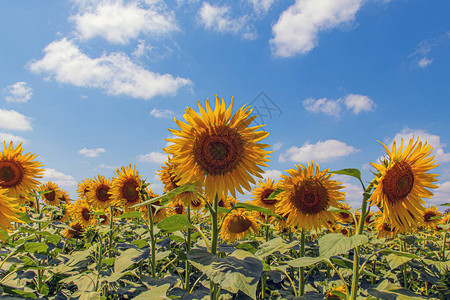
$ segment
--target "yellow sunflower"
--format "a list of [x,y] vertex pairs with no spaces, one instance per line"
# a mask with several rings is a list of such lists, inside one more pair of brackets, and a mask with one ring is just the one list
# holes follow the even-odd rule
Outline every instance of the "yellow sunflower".
[[252,191],[252,200],[253,198],[252,204],[262,207],[270,209],[273,213],[275,210],[276,204],[278,200],[279,199],[267,199],[270,195],[277,187],[274,180],[269,178],[270,179],[260,180],[259,179],[258,184]]
[[[166,208],[164,207],[160,207],[160,201],[157,201],[151,204],[151,209],[153,216],[154,220],[153,218],[154,223],[156,223],[166,218],[167,212]],[[148,219],[148,213],[147,206],[145,205],[139,207],[139,211],[142,212],[143,216],[144,219]]]
[[256,233],[258,230],[258,226],[257,222],[253,216],[249,212],[242,210],[235,210],[226,216],[223,223],[220,233],[221,238],[225,241],[232,242],[243,239],[247,235],[253,232]]
[[18,219],[18,217],[19,209],[15,207],[14,203],[16,199],[11,198],[7,196],[8,190],[0,188],[0,228],[6,231],[11,231],[8,229],[13,227],[12,226],[11,222],[23,222]]
[[340,182],[330,179],[333,175],[327,174],[329,169],[321,171],[318,163],[314,169],[314,163],[308,163],[308,167],[301,165],[296,165],[297,169],[290,169],[286,171],[290,176],[281,175],[282,179],[278,186],[284,191],[279,194],[280,200],[277,205],[276,213],[282,216],[287,216],[287,220],[288,224],[309,230],[320,230],[320,227],[328,227],[328,221],[335,222],[335,215],[327,210],[331,206],[338,207],[342,204],[339,202],[345,199],[344,193],[338,190],[343,188]]
[[243,194],[242,188],[250,190],[250,182],[255,183],[253,176],[262,177],[263,170],[258,166],[267,166],[265,162],[269,161],[268,156],[271,152],[265,150],[269,145],[258,143],[270,134],[259,130],[263,125],[248,127],[257,116],[251,116],[252,111],[249,106],[242,107],[232,115],[233,99],[227,109],[224,100],[220,101],[217,95],[214,112],[211,108],[207,98],[206,103],[206,110],[199,104],[200,115],[191,108],[187,106],[184,116],[186,123],[174,119],[181,130],[169,129],[177,138],[165,139],[175,144],[165,147],[166,152],[173,155],[172,163],[176,164],[177,173],[180,177],[179,186],[193,182],[198,182],[205,187],[205,191],[209,199],[214,200],[215,196],[226,196],[229,192],[236,198],[236,190]]
[[110,179],[105,179],[105,176],[98,175],[98,177],[90,181],[91,185],[88,188],[86,195],[86,202],[92,206],[97,209],[109,209],[110,206],[113,199],[111,193],[112,184]]
[[42,192],[47,192],[41,195],[42,200],[44,200],[45,204],[53,206],[57,206],[61,203],[59,198],[63,195],[62,194],[61,190],[58,185],[54,182],[48,181],[50,182],[40,185],[39,190]]
[[343,298],[339,296],[335,295],[334,291],[335,292],[337,292],[341,293],[346,294],[346,290],[344,286],[340,285],[341,286],[335,286],[330,289],[326,292],[325,299],[342,300]]
[[437,225],[441,223],[443,219],[442,218],[442,214],[440,211],[439,212],[437,207],[429,205],[428,209],[423,213],[422,220],[422,224],[424,228],[432,229],[433,228]]
[[392,238],[396,236],[398,232],[399,231],[394,228],[393,228],[386,222],[386,218],[384,216],[380,216],[375,218],[374,223],[375,221],[375,231],[379,231],[377,237],[380,238]]
[[172,202],[171,206],[170,215],[180,214],[181,215],[186,213],[184,205],[180,203]]
[[70,198],[70,197],[67,191],[61,189],[61,197],[60,195],[59,199],[62,203],[69,204],[71,203]]
[[55,221],[56,220],[63,223],[67,221],[70,221],[71,216],[70,209],[71,203],[60,206],[60,210],[61,209],[55,217]]
[[447,212],[443,217],[442,224],[450,224],[450,212]]
[[98,216],[98,224],[101,225],[110,225],[110,219],[111,221],[110,214],[106,212],[103,213],[105,214],[99,215]]
[[425,209],[423,198],[428,198],[434,195],[427,189],[439,187],[432,182],[437,181],[436,174],[426,173],[437,166],[434,162],[434,156],[429,157],[432,151],[432,147],[426,143],[424,144],[417,139],[415,142],[413,137],[404,150],[403,138],[399,148],[397,149],[395,140],[391,151],[382,143],[389,157],[384,163],[379,164],[371,163],[379,172],[376,177],[375,189],[370,199],[372,204],[380,207],[387,219],[386,220],[391,226],[402,233],[411,231],[418,227]]
[[87,192],[88,192],[90,187],[92,184],[91,179],[83,179],[82,181],[77,184],[77,192],[80,199],[85,199],[87,196]]
[[[337,213],[338,217],[338,221],[342,223],[349,223],[354,222],[353,218],[351,214],[347,212],[339,212]],[[338,209],[350,211],[351,207],[350,205],[346,203],[343,203],[338,206]]]
[[0,156],[0,188],[8,189],[8,196],[11,197],[18,198],[20,195],[27,196],[30,191],[37,188],[39,183],[36,179],[42,177],[44,171],[41,167],[44,165],[34,160],[37,156],[36,154],[26,153],[28,154],[22,154],[23,149],[21,142],[14,150],[12,141],[7,149],[5,141],[3,143],[3,150]]
[[118,168],[115,172],[117,177],[113,177],[112,184],[111,193],[115,199],[116,205],[121,206],[127,208],[141,202],[141,189],[142,185],[140,180],[141,176],[136,168],[136,164],[132,169],[131,164],[127,167],[122,166],[120,170]]
[[70,223],[70,225],[71,229],[66,229],[62,232],[62,236],[69,239],[76,238],[81,238],[84,230],[81,224],[77,221]]
[[88,204],[81,200],[79,200],[69,207],[70,211],[70,213],[73,219],[81,224],[84,228],[94,224],[95,220],[95,216],[91,214],[92,211]]

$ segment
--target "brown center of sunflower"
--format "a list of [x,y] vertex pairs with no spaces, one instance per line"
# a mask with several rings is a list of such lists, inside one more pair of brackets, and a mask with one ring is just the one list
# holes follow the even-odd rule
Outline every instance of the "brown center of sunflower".
[[223,125],[216,128],[214,132],[203,132],[194,142],[194,157],[197,164],[206,172],[213,175],[222,175],[230,172],[235,169],[241,160],[244,152],[244,142],[241,136],[234,130],[225,125]]
[[238,215],[231,220],[228,228],[230,232],[238,234],[244,232],[251,227],[252,223],[251,221],[246,218],[242,216]]
[[344,228],[345,229],[341,229],[340,232],[342,235],[347,235],[348,234],[348,230]]
[[53,190],[51,190],[51,192],[44,194],[45,199],[49,202],[53,202],[55,199],[55,191]]
[[400,161],[395,163],[393,167],[386,171],[384,178],[382,182],[383,186],[383,192],[391,203],[395,203],[402,200],[409,195],[413,187],[414,181],[414,176],[411,168],[409,164],[403,161]]
[[191,206],[196,208],[200,206],[201,206],[202,203],[200,199],[192,199],[191,204]]
[[424,214],[424,220],[425,222],[429,222],[433,221],[430,219],[437,216],[436,212],[432,211],[426,211]]
[[124,198],[130,203],[136,202],[139,198],[139,193],[137,190],[139,187],[138,183],[134,180],[131,179],[131,180],[126,181],[122,188],[122,193]]
[[89,221],[90,219],[90,210],[88,208],[84,207],[83,207],[81,211],[81,215],[84,220]]
[[392,231],[391,226],[390,228],[389,224],[385,223],[383,223],[382,228],[383,231],[390,232]]
[[275,190],[268,188],[270,189],[265,189],[261,194],[261,198],[260,198],[263,203],[267,205],[272,205],[276,203],[278,201],[275,199],[268,199],[268,198],[272,193]]
[[343,219],[345,220],[345,219],[349,218],[350,215],[348,213],[344,212],[339,212],[339,216]]
[[100,220],[100,224],[103,225],[107,224],[108,218],[106,215],[101,215],[99,216]]
[[292,203],[301,213],[306,214],[316,214],[327,208],[328,204],[328,194],[326,189],[320,181],[314,178],[307,178],[299,183],[294,185],[294,190],[290,199]]
[[109,186],[101,184],[96,190],[96,196],[99,201],[104,202],[108,201],[110,197],[110,194],[108,193],[110,188]]
[[182,214],[184,210],[184,206],[180,204],[176,204],[174,209],[177,215],[178,214]]
[[70,234],[74,237],[76,238],[81,236],[82,231],[83,229],[81,225],[82,224],[77,223],[75,224],[71,227],[73,229],[69,229],[69,234]]
[[224,203],[223,199],[220,199],[218,203],[218,206],[221,207],[225,207],[225,201]]
[[21,164],[13,160],[0,160],[0,186],[7,188],[13,187],[17,185],[22,181],[24,174],[24,169]]

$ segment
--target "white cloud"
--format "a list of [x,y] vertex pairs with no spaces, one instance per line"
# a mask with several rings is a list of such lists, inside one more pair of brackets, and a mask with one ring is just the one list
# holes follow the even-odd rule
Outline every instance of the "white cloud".
[[[429,200],[429,202],[431,202],[435,205],[450,203],[450,181],[446,181],[446,182],[439,183],[436,185],[440,186],[436,189],[430,189],[432,193],[433,191],[434,196],[432,196]],[[446,209],[447,207],[443,208]]]
[[321,98],[316,100],[312,98],[308,98],[302,102],[306,110],[315,113],[319,113],[319,112],[323,113],[327,115],[334,116],[338,117],[340,113],[341,109],[340,100],[330,100],[326,98]]
[[247,39],[250,40],[255,39],[257,35],[254,29],[248,22],[249,16],[243,16],[239,18],[232,18],[230,15],[230,6],[220,6],[212,5],[206,2],[204,2],[199,12],[200,22],[202,24],[208,29],[211,29],[217,32],[222,33],[226,33],[241,34],[243,39]]
[[276,24],[273,25],[272,29],[274,36],[270,41],[273,53],[278,56],[285,57],[291,57],[297,54],[305,54],[318,45],[318,35],[319,31],[328,30],[353,20],[363,1],[361,0],[296,0],[295,3],[282,12]]
[[153,108],[151,112],[150,111],[150,115],[154,116],[156,118],[170,118],[174,116],[175,115],[173,111],[166,109],[162,110],[156,109],[158,108]]
[[396,134],[393,140],[389,142],[391,146],[394,139],[398,145],[399,147],[402,137],[406,145],[413,136],[415,139],[420,138],[420,140],[424,142],[427,141],[433,148],[433,154],[435,157],[437,163],[443,163],[450,162],[450,153],[446,153],[444,150],[445,144],[442,144],[440,140],[440,136],[431,134],[424,130],[418,129],[412,130],[414,129],[405,128],[400,132]]
[[45,170],[44,175],[42,181],[52,181],[61,186],[75,186],[77,183],[75,179],[71,175],[67,175],[54,169],[49,168]]
[[31,97],[33,92],[32,88],[28,86],[26,82],[18,82],[14,84],[6,87],[3,91],[5,95],[5,100],[8,102],[13,102],[24,103],[28,101]]
[[4,140],[8,145],[12,140],[13,144],[23,143],[26,144],[30,143],[30,141],[19,136],[15,136],[9,133],[1,132],[0,133],[0,140],[2,144]]
[[304,163],[309,162],[313,160],[317,162],[326,162],[340,157],[347,156],[358,151],[357,149],[352,146],[348,145],[343,142],[337,140],[331,139],[332,140],[320,141],[315,144],[310,144],[309,141],[305,142],[300,148],[295,146],[293,146],[287,150],[278,157],[280,162],[292,161],[298,163]]
[[375,109],[375,105],[373,101],[369,97],[362,95],[354,94],[350,94],[344,97],[344,104],[346,105],[347,109],[352,110],[354,114],[358,114],[362,111],[372,111]]
[[97,157],[102,153],[106,152],[107,151],[103,148],[89,149],[85,147],[84,148],[78,151],[78,153],[85,156],[86,157]]
[[248,0],[253,6],[254,11],[257,13],[267,13],[270,8],[275,1],[276,0]]
[[431,64],[433,60],[434,59],[428,59],[427,57],[423,57],[423,58],[419,60],[417,64],[418,64],[419,67],[424,68]]
[[27,131],[32,130],[31,122],[31,118],[28,117],[16,111],[3,109],[0,108],[0,128],[10,130]]
[[282,173],[281,171],[274,169],[270,169],[272,170],[266,170],[262,175],[264,179],[269,178],[274,179],[276,181],[280,180],[280,176]]
[[160,152],[158,152],[154,151],[156,152],[152,152],[145,154],[141,154],[137,156],[138,160],[142,162],[144,162],[160,164],[162,165],[168,158],[168,155]]
[[276,151],[281,149],[283,145],[283,144],[282,142],[278,142],[273,145],[272,146],[273,150],[274,150]]
[[123,0],[104,0],[100,1],[94,1],[89,4],[80,5],[80,13],[70,17],[70,20],[74,22],[77,31],[82,39],[88,40],[97,37],[101,37],[114,44],[127,44],[131,39],[135,39],[142,34],[157,36],[165,35],[178,30],[173,12],[168,12],[162,5],[153,5],[148,1],[133,1],[125,3]]
[[149,99],[158,95],[174,95],[180,87],[191,84],[190,80],[178,77],[174,78],[171,74],[158,74],[147,70],[133,63],[128,56],[122,53],[113,53],[108,55],[104,54],[100,57],[96,58],[91,58],[81,52],[79,48],[70,41],[65,38],[51,43],[44,49],[45,56],[40,60],[31,62],[28,66],[33,73],[44,73],[59,82],[66,83],[81,87],[90,87],[103,89],[108,94],[117,96],[122,95],[138,98]]
[[341,191],[346,193],[346,201],[350,204],[352,208],[360,208],[362,205],[363,192],[362,187],[355,178],[344,175],[333,175],[331,179],[334,180],[340,181],[344,187],[344,188],[339,191]]
[[310,112],[317,113],[323,113],[330,116],[339,117],[344,104],[347,110],[351,110],[355,114],[359,114],[362,110],[367,112],[375,110],[376,106],[373,100],[371,100],[368,96],[356,94],[347,94],[344,98],[340,98],[335,100],[326,98],[315,99],[311,98],[306,99],[302,103],[306,110]]
[[114,166],[106,164],[101,164],[100,163],[99,168],[104,169],[110,169],[115,170],[119,168],[119,166]]

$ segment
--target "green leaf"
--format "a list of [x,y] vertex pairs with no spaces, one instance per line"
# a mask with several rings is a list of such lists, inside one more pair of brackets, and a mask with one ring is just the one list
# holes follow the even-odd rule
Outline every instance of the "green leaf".
[[229,256],[224,258],[215,256],[205,250],[193,249],[187,253],[187,257],[194,267],[195,267],[207,275],[209,279],[218,284],[224,289],[228,290],[232,293],[236,293],[240,290],[252,298],[256,300],[256,292],[257,286],[262,274],[263,269],[263,265],[260,260],[250,253],[242,250],[236,250]]
[[120,256],[115,259],[114,266],[114,272],[117,273],[121,273],[132,265],[137,262],[145,259],[149,257],[150,250],[147,248],[143,250],[139,249],[130,248],[121,253]]
[[96,279],[97,281],[97,277],[95,274],[91,273],[81,273],[83,274],[79,274],[68,277],[60,281],[60,282],[64,283],[69,284],[73,282],[78,288],[79,291],[85,291],[90,292],[94,291],[95,285]]
[[392,270],[404,264],[413,259],[412,257],[404,256],[393,253],[390,253],[386,258],[391,269]]
[[236,208],[243,208],[249,211],[257,211],[261,213],[273,216],[277,216],[279,215],[275,214],[269,209],[243,202],[244,203],[238,203],[233,207]]
[[294,259],[286,262],[289,266],[297,268],[302,267],[307,267],[315,264],[322,261],[325,258],[319,257],[299,257],[301,258]]
[[175,196],[184,192],[194,192],[198,189],[196,189],[196,184],[195,183],[191,184],[186,184],[177,188],[176,188],[169,192],[158,197],[153,198],[130,207],[134,208],[149,204],[151,204],[159,200],[162,203],[164,200],[172,198]]
[[24,244],[23,243],[24,249],[25,251],[29,253],[46,253],[48,250],[48,246],[44,243],[32,242],[28,242]]
[[361,182],[361,173],[358,169],[354,168],[345,168],[347,169],[343,169],[335,171],[329,171],[329,173],[332,173],[342,175],[346,175],[354,177],[360,180]]
[[324,236],[320,238],[318,242],[319,244],[319,252],[321,257],[327,258],[347,252],[352,249],[358,246],[365,244],[369,241],[368,237],[364,235],[356,235],[351,237],[347,237],[337,233],[332,233]]
[[59,235],[50,233],[50,232],[45,231],[41,231],[29,228],[24,227],[20,227],[20,232],[23,232],[30,233],[42,236],[49,242],[55,245],[59,243],[59,241],[63,238]]
[[278,194],[284,191],[285,190],[279,189],[281,188],[277,188],[268,196],[267,200],[271,200],[275,199]]
[[377,298],[384,300],[384,299],[388,300],[392,299],[405,300],[417,300],[428,299],[417,294],[409,290],[403,288],[391,283],[387,280],[382,281],[376,288],[369,288],[367,291],[369,294]]
[[169,233],[190,228],[195,229],[194,227],[189,221],[186,215],[180,215],[176,214],[178,215],[173,215],[166,218],[161,221],[157,224],[157,227],[164,232]]
[[149,245],[147,240],[142,240],[142,239],[140,240],[135,240],[131,241],[131,244],[137,246],[138,248],[142,248],[147,246]]
[[170,298],[166,296],[168,290],[170,286],[170,284],[163,284],[165,285],[157,286],[150,286],[148,291],[146,291],[133,298],[133,300],[143,300],[152,299],[159,300],[170,299]]
[[255,256],[261,259],[262,259],[278,251],[278,252],[283,253],[285,252],[296,245],[299,244],[299,241],[294,241],[290,243],[288,243],[281,238],[282,237],[278,237],[260,245],[259,248],[255,254]]
[[128,212],[120,215],[118,216],[113,217],[115,218],[142,218],[142,213],[137,211],[131,211],[133,212]]
[[110,266],[114,265],[115,261],[115,258],[113,257],[111,258],[107,258],[103,260],[103,263],[108,266]]
[[450,203],[445,203],[440,205],[438,206],[450,206]]
[[70,257],[69,261],[65,264],[68,266],[74,266],[80,262],[86,260],[90,256],[91,252],[90,248],[86,250],[73,252]]

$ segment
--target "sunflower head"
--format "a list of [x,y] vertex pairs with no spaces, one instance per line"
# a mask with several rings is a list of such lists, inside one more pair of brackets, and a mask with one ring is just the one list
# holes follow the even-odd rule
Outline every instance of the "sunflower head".
[[333,175],[328,173],[328,169],[321,171],[318,163],[314,169],[314,163],[308,163],[307,167],[300,165],[296,165],[297,169],[290,169],[286,171],[290,176],[282,175],[283,180],[280,181],[279,186],[284,191],[279,194],[280,200],[277,206],[276,213],[282,216],[287,216],[287,222],[291,225],[308,230],[318,230],[322,227],[328,227],[328,221],[335,222],[335,215],[327,210],[330,206],[339,207],[341,201],[345,199],[344,193],[338,190],[343,188],[340,182],[330,179]]
[[91,185],[92,185],[91,179],[84,179],[78,183],[77,186],[77,193],[80,199],[85,199],[87,196],[87,194]]
[[207,98],[205,110],[199,103],[199,114],[189,107],[186,108],[184,116],[186,123],[176,120],[175,121],[181,130],[170,130],[177,138],[166,140],[173,143],[164,150],[173,156],[172,163],[176,164],[177,173],[179,177],[179,186],[187,183],[198,182],[205,187],[205,191],[209,199],[213,199],[217,194],[220,198],[230,193],[235,197],[236,190],[243,194],[242,188],[250,190],[250,182],[255,183],[252,175],[260,177],[263,172],[259,166],[268,166],[264,163],[269,161],[268,156],[269,152],[263,149],[270,146],[258,143],[268,136],[267,132],[258,130],[264,125],[249,127],[256,116],[251,116],[252,111],[249,106],[244,106],[232,115],[232,104],[227,108],[223,99],[220,101],[217,95],[214,112]]
[[13,228],[11,222],[23,222],[18,219],[18,215],[20,211],[15,204],[16,199],[7,196],[8,190],[0,188],[0,228],[4,230],[10,232],[9,228]]
[[90,181],[90,185],[85,198],[87,203],[95,208],[100,209],[108,209],[111,205],[113,199],[111,195],[111,180],[104,177],[105,176],[98,175],[98,177]]
[[141,176],[136,168],[136,164],[132,169],[131,164],[127,167],[123,166],[115,171],[116,175],[113,179],[111,193],[115,199],[118,206],[123,206],[127,208],[141,202],[141,191],[142,185],[141,180]]
[[344,286],[340,285],[339,286],[335,286],[330,289],[326,292],[325,299],[336,300],[341,300],[345,298],[341,297],[342,294],[346,295],[346,291]]
[[84,231],[83,227],[78,221],[70,223],[70,225],[71,229],[66,229],[62,232],[62,236],[69,239],[75,238],[80,239],[78,238],[82,238],[83,231]]
[[69,207],[70,210],[69,210],[71,217],[85,228],[90,226],[90,225],[94,224],[95,220],[95,216],[92,214],[92,210],[85,201],[79,200]]
[[351,213],[349,212],[348,212],[351,208],[351,206],[350,205],[346,203],[343,203],[337,207],[342,210],[347,210],[345,211],[343,211],[337,212],[338,221],[342,223],[349,223],[353,222],[353,217]]
[[43,192],[41,196],[42,200],[48,205],[57,206],[60,204],[60,199],[58,198],[62,197],[62,192],[58,185],[54,182],[49,181],[48,183],[42,184],[39,188],[40,191]]
[[8,196],[17,198],[21,195],[26,196],[31,190],[36,189],[39,184],[39,182],[35,179],[42,178],[44,170],[42,168],[42,164],[34,160],[38,156],[35,154],[28,153],[26,154],[22,154],[23,149],[21,143],[14,149],[12,141],[7,148],[6,143],[4,140],[3,145],[3,150],[0,156],[0,188],[7,189],[8,193]]
[[70,197],[67,191],[61,189],[61,196],[59,198],[60,202],[64,204],[69,204],[71,203],[70,198]]
[[276,204],[279,200],[277,198],[273,199],[268,199],[270,195],[274,192],[277,187],[273,179],[268,178],[268,179],[258,181],[258,185],[252,190],[252,194],[253,204],[261,207],[267,208],[274,212]]
[[383,216],[379,216],[374,219],[375,224],[375,231],[379,231],[377,237],[380,238],[392,238],[396,236],[398,232],[396,229],[391,227],[389,223],[386,222],[386,218]]
[[110,219],[111,221],[110,215],[107,213],[103,213],[105,214],[98,215],[98,224],[101,225],[109,225],[110,223]]
[[423,227],[429,229],[435,228],[438,224],[442,223],[443,219],[442,218],[442,214],[435,206],[429,205],[428,207],[423,214]]
[[434,194],[427,189],[438,187],[432,183],[437,181],[436,174],[426,173],[436,167],[434,157],[430,155],[432,151],[431,147],[428,143],[423,144],[419,139],[415,140],[413,137],[404,149],[403,138],[400,146],[397,150],[396,141],[393,142],[392,150],[382,143],[387,153],[388,157],[385,161],[380,164],[370,163],[377,169],[375,189],[370,199],[371,204],[379,206],[383,211],[390,226],[401,233],[409,232],[419,227],[425,210],[423,198],[429,198]]
[[234,242],[243,239],[247,235],[253,232],[256,233],[258,230],[258,226],[257,222],[252,215],[248,212],[243,210],[238,209],[227,215],[223,221],[222,227],[220,231],[220,235],[222,239],[228,242]]

